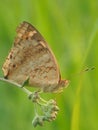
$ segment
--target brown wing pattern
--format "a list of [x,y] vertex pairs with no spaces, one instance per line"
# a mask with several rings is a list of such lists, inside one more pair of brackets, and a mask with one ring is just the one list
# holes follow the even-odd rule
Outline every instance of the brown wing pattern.
[[58,67],[54,56],[52,52],[42,36],[41,35],[32,25],[26,22],[23,22],[17,29],[17,36],[15,40],[14,45],[11,50],[2,68],[4,73],[4,77],[20,84],[23,84],[26,79],[29,78],[29,85],[43,88],[41,87],[57,86],[58,83],[60,79],[60,75]]

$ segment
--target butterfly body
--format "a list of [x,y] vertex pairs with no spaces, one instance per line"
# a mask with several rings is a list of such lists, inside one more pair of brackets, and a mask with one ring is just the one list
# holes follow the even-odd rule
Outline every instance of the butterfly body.
[[61,80],[60,72],[55,57],[50,48],[44,39],[38,31],[30,24],[26,22],[23,22],[17,29],[17,37],[15,38],[14,45],[11,50],[2,68],[4,73],[4,77],[17,83],[22,85],[27,79],[28,78],[29,78],[29,82],[28,80],[29,86],[33,86],[37,87],[41,89],[45,92],[55,92],[62,88],[63,87],[69,84],[69,81],[67,80]]

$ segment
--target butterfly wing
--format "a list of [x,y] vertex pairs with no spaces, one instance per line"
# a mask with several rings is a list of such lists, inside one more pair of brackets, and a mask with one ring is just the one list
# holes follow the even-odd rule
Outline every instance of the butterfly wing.
[[2,68],[4,73],[4,77],[13,81],[20,84],[23,84],[28,77],[29,79],[29,85],[38,87],[51,89],[53,86],[56,87],[60,79],[60,75],[58,66],[54,55],[46,42],[39,32],[30,24],[26,22],[23,22],[17,29],[17,36],[15,40],[14,45],[11,50]]

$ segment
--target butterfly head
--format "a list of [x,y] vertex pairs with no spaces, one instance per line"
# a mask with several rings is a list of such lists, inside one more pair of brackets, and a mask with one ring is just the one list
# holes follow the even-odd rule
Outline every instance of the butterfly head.
[[63,91],[63,87],[64,88],[68,87],[70,81],[68,80],[60,80],[56,88],[51,91],[54,93],[59,93]]
[[63,88],[68,86],[70,81],[68,80],[60,80],[59,85],[59,86]]

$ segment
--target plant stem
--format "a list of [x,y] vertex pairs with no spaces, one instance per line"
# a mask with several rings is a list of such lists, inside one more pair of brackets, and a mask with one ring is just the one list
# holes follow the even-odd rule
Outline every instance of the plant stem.
[[29,96],[31,94],[33,93],[24,87],[21,87],[23,86],[10,80],[5,79],[0,77],[0,80],[7,83],[11,84],[18,87],[19,88],[20,88]]

